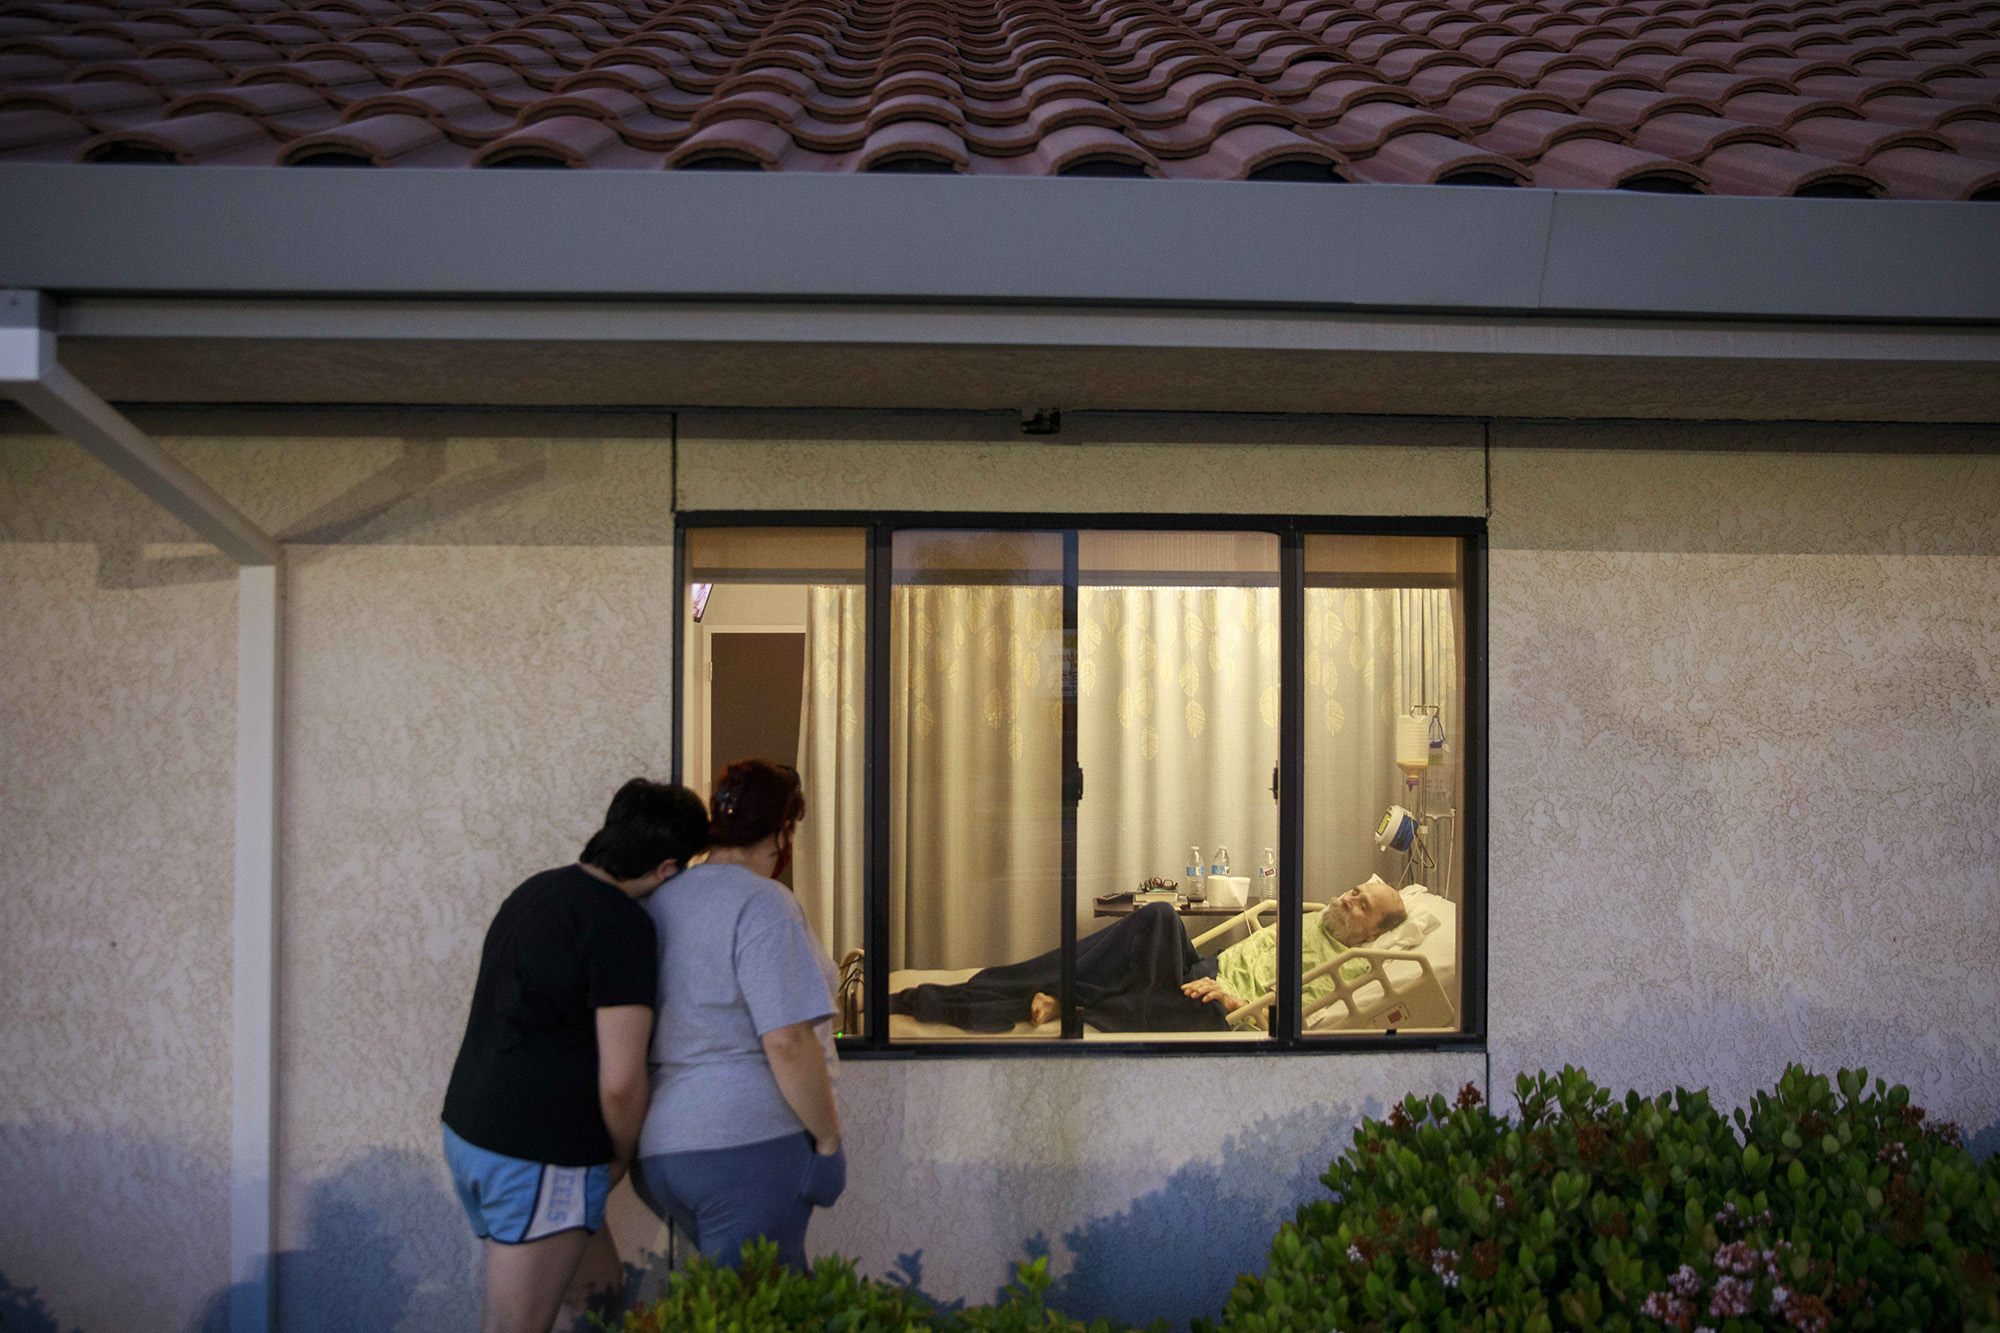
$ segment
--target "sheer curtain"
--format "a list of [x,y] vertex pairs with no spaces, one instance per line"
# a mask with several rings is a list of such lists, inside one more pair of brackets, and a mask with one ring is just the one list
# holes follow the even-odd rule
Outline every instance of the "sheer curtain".
[[863,868],[865,747],[862,726],[865,695],[865,591],[862,587],[817,585],[807,589],[805,664],[797,762],[808,804],[808,816],[799,826],[794,855],[793,885],[809,922],[834,958],[865,943]]
[[1082,588],[1079,601],[1079,763],[1085,774],[1084,799],[1079,807],[1078,880],[1080,928],[1092,929],[1091,897],[1135,888],[1149,876],[1180,879],[1190,845],[1198,844],[1211,862],[1218,844],[1228,847],[1233,873],[1254,877],[1258,854],[1279,841],[1271,781],[1278,758],[1279,685],[1278,594],[1276,588]]
[[1060,818],[1062,592],[1059,587],[897,586],[891,601],[891,968],[961,968],[1015,961],[1056,947],[1060,939]]
[[[891,968],[962,968],[1014,961],[1055,947],[1060,937],[1061,589],[1040,586],[905,586],[892,591],[890,853]],[[1079,811],[1078,888],[1081,929],[1091,930],[1089,899],[1157,875],[1179,878],[1189,844],[1229,846],[1234,872],[1253,876],[1260,849],[1278,844],[1270,773],[1277,762],[1279,706],[1278,591],[1266,588],[1083,588],[1079,595],[1078,754],[1087,779]],[[1319,902],[1377,872],[1393,882],[1404,858],[1374,850],[1372,831],[1390,803],[1413,805],[1394,766],[1394,718],[1416,704],[1439,705],[1454,757],[1462,741],[1453,592],[1448,590],[1308,588],[1305,593],[1305,881],[1307,897]],[[810,921],[835,955],[863,944],[863,589],[825,585],[810,590],[799,762],[812,812],[800,831],[794,880]]]
[[1441,589],[1366,589],[1308,588],[1305,593],[1305,897],[1321,902],[1376,873],[1393,883],[1404,867],[1403,854],[1376,851],[1372,833],[1392,803],[1416,810],[1423,789],[1409,793],[1395,764],[1394,718],[1421,704],[1439,705],[1454,757],[1462,740],[1452,591]]

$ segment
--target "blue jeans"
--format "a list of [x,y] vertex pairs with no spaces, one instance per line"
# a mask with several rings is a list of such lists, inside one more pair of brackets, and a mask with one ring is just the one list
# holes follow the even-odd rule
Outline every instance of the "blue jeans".
[[807,1267],[803,1243],[812,1208],[831,1206],[845,1189],[845,1150],[825,1157],[815,1153],[810,1135],[802,1132],[758,1143],[722,1149],[662,1154],[640,1158],[632,1175],[636,1193],[657,1215],[674,1223],[709,1261],[734,1268],[746,1241],[763,1236],[777,1243],[780,1262],[801,1271]]

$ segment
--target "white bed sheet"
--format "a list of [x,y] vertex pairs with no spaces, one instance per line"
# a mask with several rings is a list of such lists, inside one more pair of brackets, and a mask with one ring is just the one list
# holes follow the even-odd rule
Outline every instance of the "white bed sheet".
[[[1411,914],[1427,910],[1440,922],[1411,953],[1421,954],[1431,965],[1446,995],[1458,1006],[1458,905],[1428,892],[1405,895]],[[891,1039],[895,1041],[1048,1040],[1060,1038],[1059,1022],[1036,1025],[1024,1020],[1003,1033],[974,1033],[949,1024],[922,1021],[906,1015],[891,1015]],[[1264,1040],[1258,1032],[1106,1033],[1086,1024],[1085,1040]],[[891,972],[889,988],[891,993],[922,984],[960,984],[974,975],[979,968],[955,969],[908,969]],[[1397,960],[1385,965],[1392,980],[1399,983],[1421,974],[1419,964]],[[1369,987],[1357,997],[1365,1004],[1379,988]],[[1331,1030],[1349,1030],[1336,1021]],[[1336,1006],[1315,1017],[1340,1010]]]
[[[1413,918],[1420,912],[1427,912],[1438,920],[1438,927],[1423,937],[1419,944],[1407,952],[1422,956],[1430,965],[1444,993],[1456,1010],[1461,1009],[1459,983],[1459,907],[1457,903],[1427,892],[1405,894],[1406,905]],[[1421,976],[1421,966],[1414,961],[1392,960],[1384,965],[1392,982],[1400,984]],[[1357,993],[1356,1000],[1364,1006],[1379,997],[1380,986],[1371,984]],[[1335,1018],[1327,1030],[1343,1031],[1360,1030],[1342,1018]],[[1334,1005],[1312,1016],[1317,1019],[1345,1013],[1340,1005]]]

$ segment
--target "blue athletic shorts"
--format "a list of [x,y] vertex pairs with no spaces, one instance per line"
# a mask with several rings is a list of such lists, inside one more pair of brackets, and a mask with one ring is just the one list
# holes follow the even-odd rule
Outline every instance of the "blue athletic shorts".
[[603,1222],[610,1185],[610,1166],[568,1167],[544,1164],[506,1156],[473,1146],[447,1126],[443,1128],[444,1153],[458,1195],[477,1237],[514,1245],[579,1228],[595,1234]]

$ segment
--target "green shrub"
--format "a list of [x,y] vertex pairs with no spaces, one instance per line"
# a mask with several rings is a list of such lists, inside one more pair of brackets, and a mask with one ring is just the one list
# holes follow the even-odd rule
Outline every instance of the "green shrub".
[[1275,1237],[1264,1277],[1238,1279],[1219,1324],[1226,1333],[1396,1333],[1594,1330],[1616,1333],[1880,1330],[2000,1333],[1994,1261],[2000,1254],[2000,1160],[1974,1165],[1953,1126],[1928,1126],[1903,1087],[1868,1086],[1866,1071],[1841,1071],[1837,1085],[1795,1066],[1731,1124],[1698,1091],[1616,1101],[1577,1069],[1520,1078],[1518,1120],[1491,1115],[1469,1084],[1453,1104],[1408,1097],[1384,1122],[1366,1122],[1323,1179],[1335,1198],[1306,1205]]
[[682,1271],[670,1275],[665,1292],[653,1304],[627,1312],[618,1323],[596,1325],[613,1333],[1124,1333],[1124,1327],[1101,1319],[1087,1324],[1046,1308],[1045,1298],[1050,1282],[1044,1258],[1018,1265],[1015,1280],[997,1305],[941,1311],[904,1286],[859,1277],[851,1261],[833,1257],[820,1259],[808,1273],[780,1266],[773,1242],[755,1240],[744,1247],[741,1269],[722,1268],[697,1257]]

